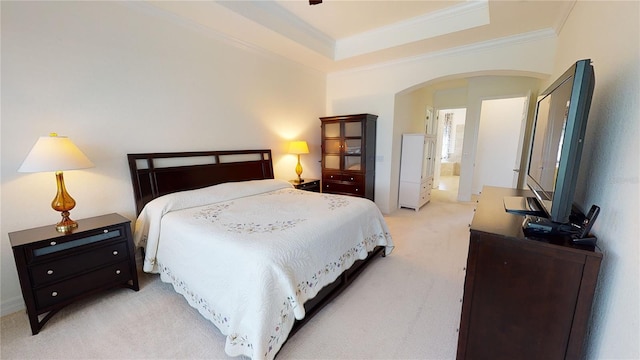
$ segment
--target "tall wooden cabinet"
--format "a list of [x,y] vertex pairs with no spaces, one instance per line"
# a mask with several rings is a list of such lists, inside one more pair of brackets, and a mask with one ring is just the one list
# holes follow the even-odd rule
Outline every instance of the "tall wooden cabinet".
[[403,134],[402,139],[402,144],[399,191],[399,206],[413,209],[417,211],[424,205],[430,201],[431,195],[431,190],[433,186],[435,143],[425,134]]
[[457,359],[581,359],[595,289],[602,256],[593,246],[573,245],[569,237],[537,238],[525,237],[521,226],[523,217],[505,212],[503,202],[505,196],[526,196],[531,194],[524,190],[484,187],[471,226],[469,247],[457,352]]
[[374,201],[376,127],[377,116],[370,114],[358,114],[356,115],[349,115],[326,117],[321,117],[322,155],[321,163],[322,169],[322,192],[364,197]]

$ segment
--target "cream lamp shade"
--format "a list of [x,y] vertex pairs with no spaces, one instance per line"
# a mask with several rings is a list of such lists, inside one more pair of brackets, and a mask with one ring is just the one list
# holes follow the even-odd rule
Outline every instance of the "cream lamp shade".
[[95,166],[86,156],[69,138],[52,133],[48,136],[44,136],[40,137],[31,150],[18,170],[18,172],[45,172],[54,171],[56,176],[57,184],[57,194],[51,204],[53,209],[61,212],[62,220],[56,225],[56,229],[60,232],[69,232],[77,227],[77,223],[69,218],[69,211],[75,207],[75,201],[67,192],[64,183],[63,174],[62,170],[72,170],[89,168]]
[[304,182],[301,176],[303,170],[300,161],[300,154],[308,154],[309,150],[308,145],[306,141],[292,141],[289,145],[289,153],[293,154],[297,154],[298,160],[295,170],[298,177],[297,182],[300,183]]
[[62,136],[53,133],[48,136],[44,136],[40,137],[27,156],[18,171],[26,173],[69,170],[81,169],[93,167],[95,166],[86,156],[68,137]]

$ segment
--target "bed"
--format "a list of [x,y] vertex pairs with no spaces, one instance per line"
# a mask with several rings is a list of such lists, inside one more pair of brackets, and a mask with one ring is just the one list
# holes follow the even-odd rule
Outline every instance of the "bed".
[[296,189],[287,181],[274,179],[271,150],[241,150],[162,153],[128,154],[137,212],[134,239],[136,246],[143,249],[143,271],[151,273],[158,273],[163,281],[172,284],[175,290],[226,336],[225,352],[231,356],[243,355],[255,359],[273,359],[286,341],[293,334],[328,302],[336,296],[375,258],[389,254],[393,248],[391,236],[380,212],[373,202],[363,198],[310,192]]

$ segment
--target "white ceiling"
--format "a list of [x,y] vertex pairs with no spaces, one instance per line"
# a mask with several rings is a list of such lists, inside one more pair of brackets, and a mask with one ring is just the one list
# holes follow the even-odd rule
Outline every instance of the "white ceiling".
[[308,0],[237,0],[233,1],[161,1],[149,3],[203,29],[212,31],[247,47],[262,49],[326,72],[338,71],[396,61],[409,58],[456,50],[482,43],[512,41],[558,33],[576,0],[479,0],[467,1],[449,0],[445,1],[425,0],[401,1],[377,0],[325,0],[319,5],[309,5]]

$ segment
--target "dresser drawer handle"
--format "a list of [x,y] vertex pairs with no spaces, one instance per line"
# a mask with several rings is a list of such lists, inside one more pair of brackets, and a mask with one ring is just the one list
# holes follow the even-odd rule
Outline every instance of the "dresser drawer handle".
[[52,246],[56,245],[58,243],[54,241],[51,241],[50,244]]
[[52,297],[56,297],[58,294],[59,293],[55,291],[54,290],[51,294]]
[[110,231],[108,229],[104,229],[103,232],[103,233],[107,233]]
[[121,273],[121,269],[120,271],[119,269],[114,272],[118,275]]
[[50,275],[51,275],[55,272],[54,271],[50,269],[51,270],[47,270],[47,274]]
[[118,251],[116,250],[114,250],[112,254],[115,256],[116,255],[118,255]]
[[351,176],[350,181],[354,181],[354,178],[352,177]]

